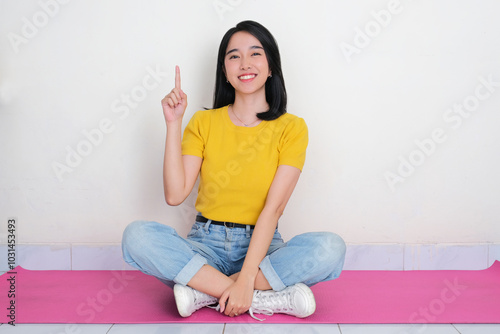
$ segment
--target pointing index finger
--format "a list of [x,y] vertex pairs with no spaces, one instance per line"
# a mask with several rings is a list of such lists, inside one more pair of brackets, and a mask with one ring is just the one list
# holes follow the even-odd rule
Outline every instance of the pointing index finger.
[[181,85],[180,70],[179,66],[176,66],[175,81],[175,88],[181,89]]

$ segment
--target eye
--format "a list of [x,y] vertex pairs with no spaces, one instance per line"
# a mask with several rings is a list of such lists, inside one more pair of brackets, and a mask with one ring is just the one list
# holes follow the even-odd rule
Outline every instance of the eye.
[[255,52],[251,55],[254,56],[259,56],[262,54],[258,52]]
[[239,57],[236,55],[232,55],[228,58],[231,59],[235,59]]

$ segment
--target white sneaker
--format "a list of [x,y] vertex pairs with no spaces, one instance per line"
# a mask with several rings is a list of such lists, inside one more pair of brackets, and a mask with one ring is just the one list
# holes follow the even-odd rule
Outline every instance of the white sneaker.
[[186,286],[177,283],[174,287],[174,295],[177,307],[179,314],[183,317],[189,317],[193,313],[199,309],[211,305],[218,304],[218,299],[216,298]]
[[264,319],[260,319],[254,316],[254,313],[269,315],[273,315],[275,313],[282,313],[292,315],[301,318],[309,316],[315,312],[316,304],[314,296],[310,288],[306,285],[302,283],[300,283],[288,287],[281,291],[267,290],[268,291],[255,290],[253,300],[249,312],[254,319],[262,321]]

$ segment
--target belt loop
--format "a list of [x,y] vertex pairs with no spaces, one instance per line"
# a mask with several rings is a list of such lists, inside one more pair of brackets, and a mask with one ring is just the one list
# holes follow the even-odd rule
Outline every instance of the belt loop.
[[251,237],[250,233],[251,229],[250,225],[246,225],[246,234],[247,238],[250,238]]
[[206,234],[209,234],[209,228],[212,222],[212,220],[208,219],[204,226],[204,227]]

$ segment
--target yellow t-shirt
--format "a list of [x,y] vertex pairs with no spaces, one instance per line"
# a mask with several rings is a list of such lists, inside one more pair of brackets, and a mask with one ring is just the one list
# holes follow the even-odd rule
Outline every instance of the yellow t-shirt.
[[304,164],[308,139],[307,127],[303,119],[287,113],[272,121],[263,121],[254,127],[245,127],[237,126],[230,120],[227,106],[219,109],[198,111],[193,116],[185,129],[182,141],[182,154],[197,156],[203,159],[201,170],[196,209],[209,219],[223,221],[254,225],[263,209],[267,195],[277,169],[278,165],[289,165],[302,170]]

